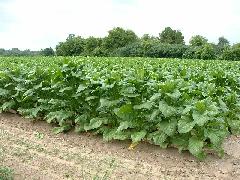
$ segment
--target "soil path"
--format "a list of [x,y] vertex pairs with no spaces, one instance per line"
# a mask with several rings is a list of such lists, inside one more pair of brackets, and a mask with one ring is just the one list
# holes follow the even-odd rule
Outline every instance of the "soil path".
[[58,179],[136,179],[145,179],[211,179],[240,179],[240,137],[231,137],[225,142],[224,146],[226,153],[224,158],[220,159],[216,156],[210,155],[204,162],[200,162],[193,157],[187,152],[179,154],[177,150],[172,148],[162,149],[156,146],[145,143],[140,144],[133,150],[127,150],[130,142],[124,141],[104,142],[100,136],[94,136],[88,133],[79,134],[72,132],[56,135],[52,133],[52,126],[42,121],[35,122],[25,119],[13,114],[0,114],[0,165],[8,166],[14,169],[14,176],[16,180],[31,179],[37,179],[44,180],[49,179],[53,180]]

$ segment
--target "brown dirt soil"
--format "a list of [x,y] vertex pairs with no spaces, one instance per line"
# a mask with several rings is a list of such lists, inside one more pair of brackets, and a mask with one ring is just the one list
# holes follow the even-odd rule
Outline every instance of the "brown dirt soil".
[[14,179],[18,180],[29,179],[53,180],[56,179],[133,179],[185,179],[240,179],[240,137],[233,136],[228,138],[224,144],[225,156],[221,159],[213,155],[209,155],[207,159],[203,162],[197,160],[187,152],[179,154],[177,149],[172,148],[164,149],[146,143],[142,143],[133,150],[128,150],[129,141],[124,141],[104,142],[100,136],[95,136],[89,133],[78,134],[74,132],[63,133],[56,135],[52,133],[52,126],[42,121],[34,122],[16,115],[15,114],[0,114],[0,166],[6,166],[11,167],[14,171]]

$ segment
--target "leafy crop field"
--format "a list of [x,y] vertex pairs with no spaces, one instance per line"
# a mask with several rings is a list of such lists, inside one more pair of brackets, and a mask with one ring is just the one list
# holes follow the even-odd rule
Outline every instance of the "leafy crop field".
[[132,139],[132,148],[142,141],[146,141],[164,148],[169,147],[177,147],[180,151],[187,150],[199,159],[203,159],[209,150],[213,151],[219,156],[223,155],[222,142],[229,134],[240,134],[240,62],[218,61],[163,59],[137,58],[83,58],[77,57],[65,58],[61,57],[53,58],[35,57],[33,58],[0,58],[0,103],[1,111],[15,111],[24,116],[31,118],[43,119],[50,123],[54,123],[58,125],[53,132],[58,133],[74,128],[78,132],[90,131],[98,134],[102,134],[104,139],[108,141],[115,139],[119,140]]

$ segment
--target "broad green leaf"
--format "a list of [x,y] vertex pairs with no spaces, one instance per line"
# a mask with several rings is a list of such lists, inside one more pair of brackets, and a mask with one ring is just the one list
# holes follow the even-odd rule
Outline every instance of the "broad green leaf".
[[8,95],[9,93],[9,91],[5,89],[1,88],[0,89],[0,96],[4,97]]
[[50,123],[54,121],[52,120],[57,120],[57,121],[61,127],[61,123],[62,124],[65,122],[63,121],[71,117],[72,116],[72,112],[61,110],[60,111],[50,112],[46,117],[48,123]]
[[62,93],[65,91],[69,91],[73,89],[72,87],[67,87],[60,89],[59,92]]
[[208,112],[206,113],[210,116],[215,116],[219,114],[220,113],[219,109],[221,108],[217,107],[217,103],[216,102],[212,102],[210,106],[209,104],[207,111],[206,110],[205,113]]
[[111,101],[107,99],[101,98],[100,101],[100,107],[98,108],[107,107],[107,108],[117,105],[119,102],[119,100],[113,100]]
[[164,142],[166,141],[168,136],[164,133],[162,132],[156,132],[152,137],[153,141],[155,145],[160,145],[160,147],[165,148],[167,147],[168,143]]
[[147,132],[144,130],[143,130],[139,132],[135,132],[132,134],[131,135],[132,142],[135,143],[140,141],[146,136]]
[[20,108],[19,107],[17,111],[22,115],[23,115],[28,118],[36,118],[38,114],[38,112],[42,110],[42,106],[37,106],[39,107],[27,109]]
[[153,94],[153,95],[150,99],[151,102],[153,102],[160,99],[161,97],[161,93],[157,93]]
[[144,109],[148,109],[149,111],[152,107],[154,105],[150,102],[145,102],[142,104],[133,106],[133,108],[139,110]]
[[199,113],[198,111],[193,111],[192,116],[194,120],[195,124],[200,125],[198,126],[202,126],[207,123],[210,119],[206,114]]
[[220,105],[220,109],[221,108],[223,112],[225,112],[229,111],[228,107],[227,106],[223,100],[219,97],[218,100]]
[[178,120],[178,132],[181,133],[187,133],[191,131],[195,125],[195,121],[194,123],[188,116],[182,116],[181,119]]
[[69,125],[63,125],[65,126],[57,127],[53,128],[53,132],[54,134],[58,134],[69,130],[70,128],[71,130],[71,126]]
[[33,86],[33,89],[37,89],[42,88],[42,81],[40,84]]
[[169,117],[175,115],[177,112],[176,108],[173,107],[168,105],[165,101],[160,101],[159,104],[159,110],[161,111],[164,116],[165,117]]
[[179,152],[182,152],[182,150],[186,150],[188,149],[189,139],[190,135],[188,134],[176,134],[175,136],[171,136],[171,143],[179,149]]
[[78,93],[86,89],[88,87],[86,85],[80,84],[78,87],[76,94],[77,93]]
[[182,95],[181,94],[179,90],[176,90],[172,93],[167,93],[165,94],[175,100],[180,99],[178,98]]
[[206,111],[207,107],[205,102],[203,101],[200,101],[196,102],[195,106],[196,110],[202,113],[205,111]]
[[136,92],[136,88],[134,87],[125,87],[127,88],[123,88],[120,93],[122,93],[120,94],[126,97],[132,97],[133,98],[139,96],[138,92],[137,94]]
[[119,140],[123,140],[130,139],[130,132],[122,131],[118,131],[114,128],[112,129],[104,129],[103,132],[103,138],[105,141],[109,141],[114,139]]
[[107,128],[104,128],[103,131],[103,137],[104,141],[112,141],[110,140],[114,139],[114,135],[116,131],[116,129],[115,128],[111,129]]
[[81,115],[80,115],[76,117],[75,122],[77,124],[79,124],[86,123],[88,116],[86,113]]
[[150,114],[149,119],[150,122],[159,121],[160,122],[161,121],[161,117],[157,116],[160,114],[160,110],[158,109],[155,110]]
[[84,132],[85,132],[84,128],[84,124],[77,124],[75,127],[75,132],[79,133]]
[[127,104],[120,107],[121,108],[116,108],[114,109],[114,113],[120,118],[126,120],[132,119],[133,108],[131,104]]
[[128,97],[132,98],[140,96],[140,94],[135,93],[129,94],[131,93],[123,93],[122,95],[126,97]]
[[187,106],[183,109],[182,113],[183,115],[188,114],[189,114],[189,113],[193,108],[193,106],[189,105],[185,105]]
[[87,125],[84,125],[84,128],[86,131],[98,128],[103,124],[104,119],[102,118],[93,118],[89,121],[91,122]]
[[174,92],[174,91],[176,87],[176,83],[172,81],[167,81],[169,82],[164,82],[164,83],[160,85],[161,91],[164,93],[169,93]]
[[33,96],[34,92],[34,89],[30,89],[26,91],[23,95],[24,96]]
[[120,131],[115,131],[113,134],[113,139],[120,140],[125,140],[130,138],[130,134],[128,132]]
[[160,130],[169,136],[173,136],[175,134],[178,123],[177,124],[177,119],[170,119],[170,121],[166,120],[162,121],[157,125],[159,127],[159,131]]
[[137,69],[136,71],[137,77],[138,79],[143,80],[144,79],[145,71],[144,69]]
[[192,136],[189,140],[188,150],[189,148],[190,153],[197,157],[201,159],[205,158],[204,157],[203,149],[204,143],[201,139],[198,138],[193,136],[193,138]]
[[50,99],[49,103],[48,101],[49,104],[58,105],[65,106],[66,105],[66,101],[58,99]]
[[98,96],[90,96],[85,99],[87,101],[93,100],[98,98]]
[[230,128],[231,133],[236,135],[240,135],[240,120],[238,119],[239,120],[235,119],[230,119],[229,118],[228,123],[230,127],[229,130]]
[[4,111],[10,109],[13,107],[14,107],[15,103],[16,104],[14,100],[10,100],[10,101],[3,103],[2,107],[0,108]]
[[134,127],[133,126],[133,125],[131,121],[124,121],[120,122],[120,124],[118,128],[117,127],[117,131],[121,131],[126,129]]
[[219,148],[221,148],[221,145],[223,141],[226,137],[228,134],[228,133],[227,129],[216,129],[206,128],[208,129],[204,129],[204,135],[205,137],[210,139],[211,143],[215,146]]

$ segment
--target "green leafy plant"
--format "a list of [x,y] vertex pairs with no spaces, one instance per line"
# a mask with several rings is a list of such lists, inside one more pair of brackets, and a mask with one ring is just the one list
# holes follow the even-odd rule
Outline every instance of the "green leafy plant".
[[203,159],[209,149],[221,156],[223,155],[222,142],[230,134],[240,134],[240,62],[188,60],[139,58],[81,58],[77,57],[67,58],[62,57],[16,58],[0,58],[0,111],[7,111],[13,110],[26,117],[42,119],[49,123],[54,123],[57,127],[53,128],[54,133],[61,133],[73,128],[78,132],[90,131],[94,133],[103,135],[104,140],[124,140],[129,139],[135,145],[142,141],[146,141],[164,148],[172,146],[178,148],[180,152],[186,150],[198,158]]

